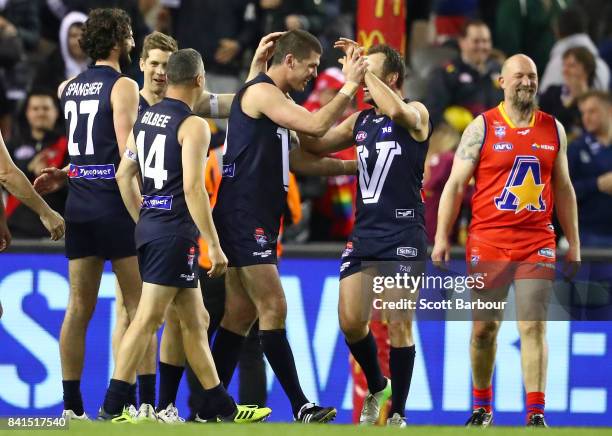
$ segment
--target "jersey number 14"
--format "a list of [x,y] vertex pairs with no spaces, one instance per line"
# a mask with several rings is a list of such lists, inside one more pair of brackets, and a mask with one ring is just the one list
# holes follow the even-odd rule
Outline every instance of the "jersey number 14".
[[139,131],[136,140],[138,159],[144,183],[144,178],[151,178],[154,182],[155,189],[161,189],[168,176],[168,171],[164,169],[165,147],[166,135],[157,133],[150,147],[148,155],[145,156],[145,131]]

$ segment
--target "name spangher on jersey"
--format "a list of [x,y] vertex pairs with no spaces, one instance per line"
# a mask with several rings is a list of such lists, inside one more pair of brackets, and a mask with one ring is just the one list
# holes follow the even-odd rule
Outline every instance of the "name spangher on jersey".
[[80,96],[99,95],[104,82],[89,82],[87,83],[73,83],[69,84],[65,92],[65,97],[76,96]]

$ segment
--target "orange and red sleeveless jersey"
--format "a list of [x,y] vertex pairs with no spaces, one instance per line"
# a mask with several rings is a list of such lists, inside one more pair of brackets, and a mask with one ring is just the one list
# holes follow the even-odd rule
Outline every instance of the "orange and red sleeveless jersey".
[[507,115],[501,102],[497,107],[483,113],[485,125],[485,134],[478,165],[474,173],[475,183],[475,191],[472,200],[472,220],[470,226],[470,237],[483,241],[500,248],[518,248],[533,244],[539,241],[554,239],[554,230],[552,224],[553,198],[551,181],[554,164],[559,148],[559,138],[554,117],[541,111],[536,111],[528,127],[521,128],[514,125]]

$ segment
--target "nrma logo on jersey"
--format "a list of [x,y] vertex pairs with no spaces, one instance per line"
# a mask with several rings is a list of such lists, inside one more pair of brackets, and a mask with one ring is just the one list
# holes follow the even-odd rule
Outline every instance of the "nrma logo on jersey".
[[525,209],[531,212],[540,212],[546,210],[546,205],[542,197],[542,193],[545,186],[541,180],[540,162],[536,156],[522,156],[520,155],[516,157],[505,185],[500,195],[494,198],[495,205],[498,209],[517,213]]
[[[68,300],[67,262],[62,255],[5,254],[0,256],[0,296],[5,312],[0,322],[0,416],[59,416],[62,410],[62,391],[59,349],[59,331]],[[310,400],[320,404],[336,406],[339,411],[338,422],[349,422],[352,414],[352,387],[347,350],[337,319],[338,287],[338,260],[284,259],[280,264],[282,281],[287,297],[287,330],[303,389]],[[550,322],[548,328],[549,359],[546,395],[547,419],[551,425],[596,426],[611,426],[610,399],[612,383],[608,368],[612,367],[612,322]],[[463,425],[471,407],[470,363],[468,349],[471,327],[469,322],[450,321],[444,322],[423,321],[415,323],[414,336],[417,353],[407,410],[410,423],[417,424]],[[81,387],[87,413],[94,417],[102,401],[112,370],[111,334],[115,319],[114,279],[108,264],[102,280],[98,304],[87,335],[86,358]],[[519,338],[515,322],[503,322],[498,339],[498,357],[493,386],[496,425],[520,425],[524,423],[524,394],[522,386]],[[290,407],[281,387],[268,368],[268,404],[274,411],[272,416],[274,421],[292,421]],[[183,382],[177,406],[183,416],[187,414],[186,386]],[[453,261],[449,268],[454,271],[460,271],[464,261]],[[230,387],[235,399],[238,382],[237,377]]]

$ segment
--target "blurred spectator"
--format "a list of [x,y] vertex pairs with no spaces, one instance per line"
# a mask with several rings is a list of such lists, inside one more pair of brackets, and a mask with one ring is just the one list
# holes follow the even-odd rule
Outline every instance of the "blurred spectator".
[[595,89],[608,90],[610,82],[610,71],[607,65],[599,56],[597,49],[595,45],[587,33],[587,26],[586,17],[582,9],[574,6],[564,10],[558,18],[557,23],[557,31],[559,38],[553,47],[550,55],[550,59],[542,76],[540,82],[540,93],[546,92],[549,86],[556,85],[560,85],[563,83],[562,70],[562,57],[566,50],[572,47],[584,46],[593,54],[596,60],[596,68],[594,84],[593,85]]
[[0,33],[13,33],[17,35],[24,45],[25,49],[29,50],[33,50],[37,47],[40,36],[40,31],[39,10],[38,1],[26,0],[4,0],[0,2]]
[[542,110],[556,117],[564,125],[570,141],[581,133],[582,127],[581,117],[577,102],[578,97],[593,87],[596,66],[594,56],[586,47],[572,47],[565,51],[562,62],[563,85],[551,85],[540,97],[539,104]]
[[[423,187],[425,195],[425,221],[428,243],[433,244],[437,227],[437,218],[440,199],[443,189],[450,175],[456,147],[459,143],[460,135],[455,129],[443,124],[434,130],[430,139],[430,147],[426,161]],[[450,238],[450,242],[465,245],[468,225],[470,202],[474,186],[470,185],[465,191],[460,217],[456,222]]]
[[[58,108],[54,94],[43,91],[32,91],[26,99],[19,132],[9,143],[8,148],[12,158],[19,169],[32,181],[47,167],[63,167],[68,162],[66,137],[55,128],[58,120]],[[43,238],[48,236],[48,232],[42,224],[37,214],[21,203],[14,196],[9,196],[6,208],[9,227],[14,237],[19,238]],[[59,191],[45,196],[45,200],[51,208],[63,215],[67,189],[63,188]]]
[[447,40],[456,38],[461,35],[463,29],[468,19],[475,17],[478,7],[478,0],[436,0],[434,6],[436,41],[441,44]]
[[499,103],[504,98],[498,82],[501,67],[497,61],[491,59],[491,36],[488,26],[480,20],[468,20],[465,24],[459,41],[460,51],[460,58],[434,70],[428,88],[429,92],[425,103],[429,111],[431,120],[435,127],[443,120],[444,111],[451,106],[459,106],[466,109],[474,116]]
[[608,248],[612,247],[612,101],[610,94],[599,91],[590,91],[579,98],[579,105],[586,133],[568,146],[568,159],[570,174],[576,193],[578,204],[580,239],[582,246]]
[[161,0],[170,22],[171,33],[176,39],[180,47],[187,47],[194,48],[202,54],[206,71],[206,85],[209,90],[216,93],[230,93],[236,91],[241,83],[239,77],[243,50],[252,46],[257,40],[257,33],[253,13],[247,15],[247,2],[243,0],[224,0],[221,4],[216,0]]
[[260,30],[262,34],[267,34],[274,31],[279,31],[301,29],[308,31],[316,35],[321,33],[324,29],[324,25],[326,21],[326,14],[325,3],[338,3],[334,0],[327,2],[312,0],[260,0],[257,2],[258,14],[258,20],[261,26]]
[[549,58],[550,51],[555,41],[555,37],[553,29],[553,23],[562,10],[560,2],[549,0],[499,0],[497,4],[494,39],[495,46],[509,56],[519,53],[524,53],[533,59],[539,72],[543,71]]
[[89,60],[84,52],[80,47],[79,40],[83,32],[83,25],[87,19],[86,14],[76,11],[67,14],[63,19],[60,26],[59,35],[59,47],[51,53],[45,63],[40,66],[33,82],[34,88],[57,89],[60,83],[67,79],[74,77],[87,68]]

